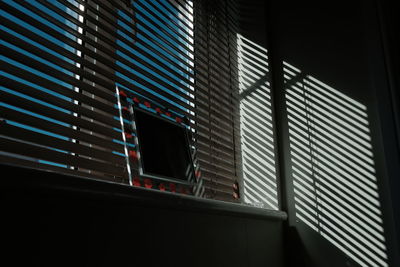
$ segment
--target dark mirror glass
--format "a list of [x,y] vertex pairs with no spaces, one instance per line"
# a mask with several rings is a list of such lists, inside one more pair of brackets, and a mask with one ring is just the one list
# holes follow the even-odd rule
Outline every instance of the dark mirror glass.
[[182,180],[188,180],[193,173],[193,167],[190,155],[190,149],[187,135],[186,128],[176,123],[161,117],[139,109],[135,109],[135,118],[142,164],[144,174]]

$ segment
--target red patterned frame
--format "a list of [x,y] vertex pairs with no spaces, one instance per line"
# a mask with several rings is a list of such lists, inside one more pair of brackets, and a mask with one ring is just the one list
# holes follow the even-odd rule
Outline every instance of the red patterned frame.
[[[189,120],[186,116],[182,117],[177,115],[173,116],[174,113],[178,113],[173,110],[167,109],[150,100],[132,92],[116,88],[119,111],[121,119],[121,128],[125,145],[125,149],[127,156],[127,167],[129,174],[129,184],[136,187],[143,187],[149,189],[162,191],[166,192],[177,193],[188,195],[203,196],[204,191],[200,168],[196,155],[195,141],[192,134],[189,134],[189,141],[191,156],[193,164],[194,176],[192,180],[179,182],[181,181],[171,179],[171,182],[164,178],[152,178],[146,177],[141,174],[141,166],[139,146],[136,131],[134,116],[135,108],[151,110],[159,116],[164,115],[179,124],[186,126],[190,130],[187,132],[191,133],[191,129]],[[130,148],[127,144],[129,139],[133,140],[136,148]],[[125,119],[131,123],[129,125],[124,122]]]

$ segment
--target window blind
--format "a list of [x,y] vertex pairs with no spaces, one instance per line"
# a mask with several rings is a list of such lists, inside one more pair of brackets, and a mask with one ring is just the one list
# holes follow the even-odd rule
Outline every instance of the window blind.
[[146,0],[128,1],[73,0],[47,1],[1,1],[1,80],[1,162],[70,174],[87,176],[129,184],[126,147],[135,147],[135,143],[127,137],[124,129],[129,129],[131,122],[125,119],[121,123],[116,92],[123,91],[170,111],[174,116],[187,117],[196,143],[198,164],[204,181],[207,197],[232,201],[232,184],[240,175],[240,161],[238,141],[239,130],[238,121],[235,5],[229,1],[198,1],[170,0],[150,1]]
[[235,1],[204,1],[195,1],[195,16],[196,20],[195,37],[196,96],[197,140],[198,156],[201,166],[207,197],[216,199],[232,201],[232,185],[241,175],[240,139],[238,105],[238,77],[236,42],[237,25]]
[[[96,31],[87,27],[88,23],[85,17],[88,3],[79,1],[57,2],[33,1],[25,2],[1,1],[2,27],[2,92],[1,96],[2,132],[1,148],[3,161],[28,166],[67,173],[88,173],[92,176],[120,181],[125,180],[124,163],[122,153],[121,136],[113,127],[119,127],[114,117],[117,111],[114,107],[115,98],[111,90],[114,86],[112,82],[104,77],[110,77],[110,72],[89,60],[90,55],[98,54],[88,47],[93,41],[87,37],[89,33]],[[89,68],[94,69],[103,76],[91,72]]]

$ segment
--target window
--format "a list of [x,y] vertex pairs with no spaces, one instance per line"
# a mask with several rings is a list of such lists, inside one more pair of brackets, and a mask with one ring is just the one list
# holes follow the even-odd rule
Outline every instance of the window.
[[[241,107],[257,100],[250,98],[243,101],[239,95],[239,68],[244,73],[243,61],[239,64],[238,51],[245,46],[244,41],[237,36],[236,7],[233,1],[145,0],[123,1],[75,0],[54,1],[1,2],[1,17],[4,22],[1,26],[3,55],[2,59],[1,112],[2,116],[1,133],[1,161],[12,164],[107,180],[133,185],[144,185],[135,160],[138,150],[132,117],[126,116],[132,104],[171,120],[185,120],[185,124],[191,133],[196,177],[201,178],[202,183],[197,195],[219,200],[243,202],[232,197],[234,181],[240,181],[245,202],[250,204],[271,203],[267,208],[277,208],[276,185],[271,186],[271,191],[251,193],[249,189],[260,186],[243,173],[242,158],[245,165],[249,162],[250,154],[242,155],[243,148],[240,142],[245,131],[239,121],[247,116],[240,112]],[[252,78],[241,75],[241,79],[248,79],[244,83],[253,82]],[[250,183],[242,183],[243,176]]]

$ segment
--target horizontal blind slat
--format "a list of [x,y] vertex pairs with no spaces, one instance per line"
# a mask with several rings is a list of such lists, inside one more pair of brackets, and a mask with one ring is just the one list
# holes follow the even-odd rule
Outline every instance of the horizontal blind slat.
[[112,138],[117,139],[121,138],[121,134],[117,132],[111,128],[100,125],[81,118],[56,109],[47,107],[45,106],[18,96],[3,91],[0,98],[3,102],[13,106],[27,110],[27,111],[42,115],[57,121],[61,124],[69,124],[71,127],[74,126],[86,129],[99,134]]
[[[120,122],[115,120],[112,116],[107,114],[103,112],[101,113],[97,112],[93,109],[86,108],[80,105],[71,104],[72,100],[68,101],[59,97],[50,94],[22,83],[19,83],[10,79],[6,77],[2,77],[2,79],[7,80],[4,84],[6,87],[14,91],[28,96],[47,103],[61,108],[84,116],[97,121],[108,125],[114,127],[120,127]],[[93,105],[85,101],[86,102],[83,103]]]
[[91,170],[98,170],[108,174],[120,174],[122,169],[112,165],[105,162],[100,162],[80,157],[76,157],[72,155],[41,147],[4,138],[0,138],[0,150],[13,153],[20,154],[26,156],[37,158],[48,161],[66,165],[80,167]]
[[64,126],[28,115],[17,111],[0,106],[0,111],[4,119],[19,123],[42,130],[68,138],[74,139],[97,145],[97,146],[101,147],[110,151],[110,153],[113,151],[120,153],[124,153],[124,149],[123,145],[115,142],[111,139],[106,139],[95,136],[81,131],[75,130],[73,128]]
[[44,163],[39,163],[36,161],[26,159],[18,158],[8,155],[4,155],[0,153],[0,161],[6,164],[9,164],[20,167],[21,166],[29,168],[52,172],[65,174],[87,178],[93,178],[101,180],[106,180],[115,182],[126,183],[127,178],[127,174],[125,173],[120,176],[113,175],[109,175],[102,173],[97,173],[93,171],[89,172],[83,169],[70,169],[56,166]]
[[101,160],[107,162],[112,162],[118,165],[122,166],[126,165],[125,159],[112,153],[77,143],[70,140],[65,140],[36,132],[19,127],[14,126],[7,123],[2,123],[1,130],[1,134],[8,136],[18,139],[45,146],[48,146],[53,148],[70,152]]
[[[111,115],[117,114],[117,110],[112,106],[99,101],[95,99],[65,87],[57,83],[53,82],[49,80],[36,75],[23,69],[16,67],[12,64],[6,62],[2,62],[1,66],[5,69],[3,70],[17,77],[23,78],[26,82],[37,85],[44,89],[51,88],[50,92],[51,91],[65,97],[87,104]],[[16,86],[26,86],[26,83],[18,83],[17,81],[10,79],[6,77],[2,77],[4,84],[9,87]]]

